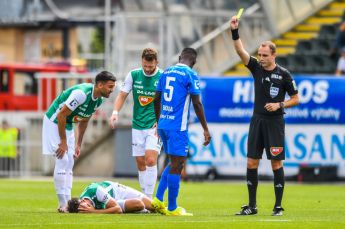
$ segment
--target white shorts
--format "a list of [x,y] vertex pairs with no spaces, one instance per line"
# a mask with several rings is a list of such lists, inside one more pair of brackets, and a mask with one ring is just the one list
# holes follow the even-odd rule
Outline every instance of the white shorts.
[[151,129],[142,130],[132,129],[132,154],[134,157],[141,156],[145,156],[145,152],[148,150],[153,150],[158,152],[159,155],[161,148],[162,144],[159,140],[158,136],[155,135],[155,128],[151,128]]
[[[58,148],[58,144],[60,144],[60,137],[58,131],[58,126],[45,115],[43,120],[42,137],[42,153],[45,155],[55,155]],[[66,153],[70,154],[70,153],[74,154],[75,148],[75,140],[74,131],[72,130],[66,130],[66,136],[67,140],[68,152]]]
[[115,192],[115,199],[116,201],[120,206],[123,212],[125,212],[125,204],[126,200],[131,199],[138,199],[142,200],[145,196],[144,194],[132,188],[115,182],[110,182],[112,185],[113,189]]

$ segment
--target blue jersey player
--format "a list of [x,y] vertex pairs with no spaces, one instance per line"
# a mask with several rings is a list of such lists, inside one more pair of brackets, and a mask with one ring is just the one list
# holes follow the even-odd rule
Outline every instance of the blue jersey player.
[[[170,158],[170,163],[163,171],[156,195],[152,202],[153,207],[160,213],[166,215],[192,215],[191,213],[187,213],[185,209],[177,206],[177,198],[179,191],[181,172],[184,166],[189,146],[188,130],[187,121],[189,117],[190,103],[192,101],[196,113],[204,130],[204,146],[208,145],[211,139],[204,113],[203,106],[200,99],[200,95],[199,80],[196,73],[192,68],[196,62],[197,52],[191,48],[185,48],[179,57],[179,63],[166,69],[161,76],[157,86],[154,102],[155,114],[158,121],[158,132],[163,144],[164,149]],[[168,207],[166,210],[163,200],[164,192],[168,187]]]

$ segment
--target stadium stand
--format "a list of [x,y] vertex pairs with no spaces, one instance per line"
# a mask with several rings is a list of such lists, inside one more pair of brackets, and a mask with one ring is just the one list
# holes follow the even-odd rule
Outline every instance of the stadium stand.
[[[331,51],[335,42],[337,30],[337,25],[341,20],[345,12],[345,1],[338,1],[334,1],[313,15],[294,27],[289,31],[283,34],[278,38],[273,40],[277,46],[277,63],[287,68],[293,73],[306,73],[310,74],[314,73],[333,74],[335,71],[338,55],[331,55]],[[243,64],[237,64],[230,70],[239,73],[239,75],[244,75]]]

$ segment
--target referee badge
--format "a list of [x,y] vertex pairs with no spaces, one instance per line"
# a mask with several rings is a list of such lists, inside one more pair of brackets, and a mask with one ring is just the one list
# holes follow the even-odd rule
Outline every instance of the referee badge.
[[273,99],[274,98],[277,96],[279,92],[279,88],[277,87],[273,87],[272,85],[270,88],[270,95]]
[[272,156],[276,156],[283,152],[283,147],[271,147],[270,150],[270,152]]

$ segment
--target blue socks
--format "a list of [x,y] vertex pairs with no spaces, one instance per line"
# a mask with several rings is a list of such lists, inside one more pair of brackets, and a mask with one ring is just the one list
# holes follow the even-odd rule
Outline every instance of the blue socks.
[[176,209],[177,207],[177,202],[176,200],[179,192],[180,182],[180,175],[176,174],[168,174],[167,180],[168,182],[168,210],[171,211]]
[[167,179],[169,172],[170,168],[170,164],[168,165],[167,165],[162,174],[160,180],[159,184],[157,189],[156,196],[160,201],[163,201],[164,194],[166,189],[167,189],[168,185],[168,179]]
[[161,178],[157,189],[156,196],[160,201],[163,201],[165,191],[168,187],[168,210],[171,211],[175,210],[177,207],[177,201],[176,201],[178,196],[180,184],[180,175],[176,174],[171,174],[169,173],[170,167],[170,163],[164,170],[161,176]]

